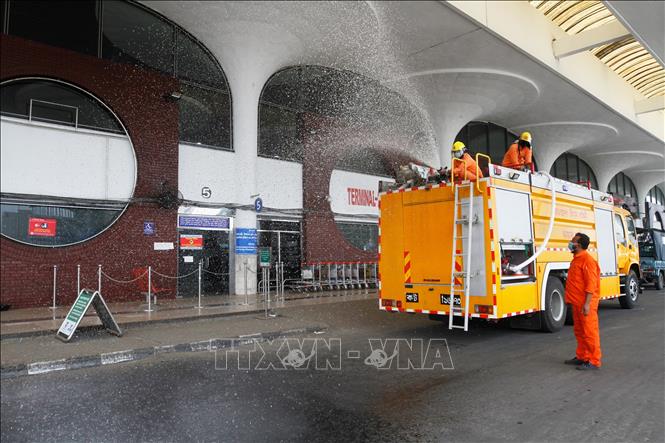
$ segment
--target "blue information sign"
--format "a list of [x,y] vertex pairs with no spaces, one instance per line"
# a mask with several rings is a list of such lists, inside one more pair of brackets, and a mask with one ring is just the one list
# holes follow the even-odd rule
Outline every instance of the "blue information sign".
[[155,235],[155,222],[151,221],[144,221],[143,225],[143,229],[144,235],[149,236]]
[[229,218],[223,217],[201,216],[179,215],[178,218],[178,226],[182,228],[203,229],[229,229],[230,224],[229,222]]
[[260,213],[263,208],[263,202],[261,198],[256,198],[254,203],[255,209],[255,210],[258,214],[259,211]]
[[252,255],[257,253],[257,233],[256,229],[246,228],[236,228],[236,241],[235,239],[236,247],[236,254],[241,254]]

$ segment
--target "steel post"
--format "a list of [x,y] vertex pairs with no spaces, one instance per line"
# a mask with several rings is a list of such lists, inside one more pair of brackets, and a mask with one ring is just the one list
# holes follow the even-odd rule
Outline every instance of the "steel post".
[[147,312],[151,312],[153,311],[152,307],[151,294],[151,266],[148,266],[148,275],[147,273],[148,279],[148,290],[147,294],[148,304],[148,308],[144,311]]
[[77,266],[77,297],[79,293],[80,295],[80,283],[81,281],[80,276],[81,266],[79,263]]
[[52,306],[53,307],[49,308],[54,310],[57,309],[56,304],[57,283],[57,265],[53,265],[53,281]]
[[198,266],[198,304],[197,309],[202,309],[201,302],[201,297],[202,277],[202,263],[203,262],[199,261]]

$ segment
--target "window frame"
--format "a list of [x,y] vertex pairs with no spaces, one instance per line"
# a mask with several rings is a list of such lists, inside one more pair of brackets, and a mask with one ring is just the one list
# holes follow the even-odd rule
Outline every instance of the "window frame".
[[[138,176],[138,160],[135,148],[132,140],[127,129],[122,121],[114,111],[100,99],[93,94],[74,84],[58,79],[39,76],[29,76],[13,78],[0,82],[0,86],[17,81],[33,80],[40,81],[48,81],[64,85],[92,98],[98,104],[107,110],[116,120],[124,132],[124,136],[130,144],[132,156],[134,161],[134,173],[132,189],[132,194],[112,222],[95,234],[79,241],[60,245],[40,245],[26,242],[9,236],[3,233],[0,226],[0,236],[22,244],[36,247],[51,248],[56,248],[74,246],[91,240],[104,233],[119,221],[129,208],[131,199],[133,198],[136,191]],[[60,205],[52,203],[34,200],[19,198],[2,198],[2,194],[0,194],[0,203],[29,206],[52,207],[66,208],[68,205]],[[86,209],[105,210],[109,210],[112,208],[90,207]],[[110,137],[118,137],[117,133],[108,132]],[[71,208],[87,208],[84,206],[80,206],[72,205]],[[71,127],[66,126],[62,126],[63,130],[71,130]],[[77,199],[68,198],[67,200],[72,201]]]
[[[621,245],[627,246],[627,237],[625,228],[623,224],[623,218],[620,214],[614,213],[614,230],[615,242],[623,244]],[[617,234],[619,234],[623,237],[621,239],[617,238]],[[620,226],[621,232],[616,231]]]

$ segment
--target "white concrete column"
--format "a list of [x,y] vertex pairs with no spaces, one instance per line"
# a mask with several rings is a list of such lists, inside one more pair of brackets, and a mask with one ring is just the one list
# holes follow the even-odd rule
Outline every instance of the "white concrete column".
[[[235,203],[248,206],[248,209],[236,209],[234,232],[233,238],[235,247],[235,233],[239,228],[252,229],[257,229],[257,219],[255,211],[251,209],[257,190],[257,149],[258,105],[260,94],[263,84],[263,75],[252,75],[252,69],[246,71],[246,75],[235,75],[230,79],[233,102],[233,142],[236,159],[236,188]],[[256,294],[257,282],[257,255],[238,254],[237,251],[234,255],[234,286],[236,294],[245,294],[245,284],[247,284],[247,294]],[[249,270],[245,277],[245,264]]]

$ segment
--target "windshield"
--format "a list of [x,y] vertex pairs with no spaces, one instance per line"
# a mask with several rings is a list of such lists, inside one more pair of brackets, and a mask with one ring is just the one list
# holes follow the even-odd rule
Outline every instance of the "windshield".
[[643,232],[638,234],[639,247],[640,257],[654,257],[654,242],[651,233],[647,231],[648,232]]

